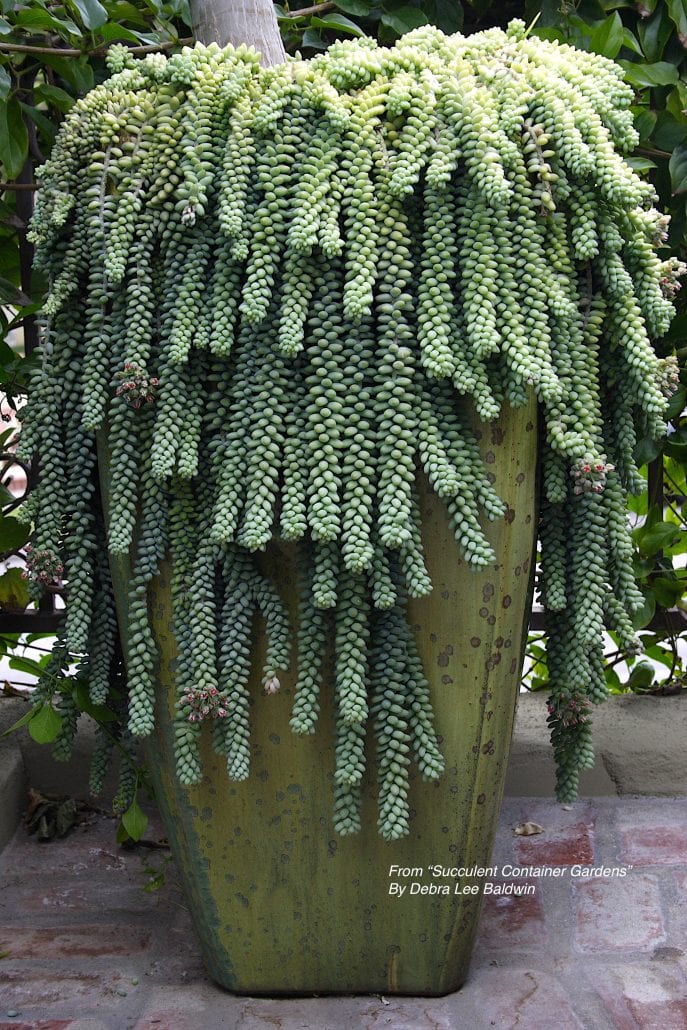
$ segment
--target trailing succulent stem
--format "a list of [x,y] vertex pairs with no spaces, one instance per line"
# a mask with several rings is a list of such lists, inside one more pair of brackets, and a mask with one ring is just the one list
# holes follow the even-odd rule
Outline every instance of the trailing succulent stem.
[[[87,652],[94,700],[102,704],[114,639],[112,606],[95,493],[96,431],[107,428],[113,460],[108,548],[131,557],[128,732],[146,736],[153,727],[154,642],[148,621],[147,590],[165,553],[172,557],[175,631],[180,644],[176,732],[179,777],[189,785],[202,778],[199,741],[205,721],[233,779],[249,776],[253,615],[263,618],[268,638],[263,690],[274,694],[291,659],[292,630],[278,591],[255,559],[276,538],[299,543],[302,575],[293,730],[303,735],[316,731],[326,649],[333,649],[336,736],[335,825],[342,834],[357,829],[368,726],[377,740],[380,832],[390,840],[409,831],[408,766],[412,760],[429,779],[443,771],[426,682],[405,615],[405,600],[432,590],[423,557],[416,478],[420,470],[446,505],[460,555],[476,569],[495,562],[482,525],[504,515],[470,430],[470,407],[485,421],[536,393],[545,430],[541,521],[542,589],[550,614],[551,718],[561,799],[575,796],[578,770],[590,762],[589,710],[605,693],[598,649],[604,620],[635,648],[629,617],[641,602],[632,575],[623,507],[638,478],[633,456],[636,432],[662,434],[666,375],[648,340],[665,332],[673,311],[666,289],[681,270],[659,261],[653,245],[663,219],[652,206],[653,193],[620,156],[637,142],[629,106],[633,97],[616,66],[599,56],[526,36],[521,22],[466,38],[421,27],[387,50],[366,39],[338,43],[309,62],[294,60],[264,71],[249,49],[194,46],[168,59],[156,54],[135,62],[121,46],[109,50],[111,77],[70,111],[44,174],[32,231],[39,264],[51,278],[42,357],[26,417],[27,448],[41,456],[41,482],[31,502],[41,569],[59,568],[69,585],[68,652]],[[194,500],[194,483],[202,484],[203,507]]]

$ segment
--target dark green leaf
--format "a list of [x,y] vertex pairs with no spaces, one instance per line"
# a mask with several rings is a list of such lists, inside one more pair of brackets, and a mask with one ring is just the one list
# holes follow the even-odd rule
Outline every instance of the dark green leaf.
[[20,523],[17,519],[10,516],[0,515],[0,553],[7,553],[15,550],[22,546],[28,541],[29,535],[29,528],[24,524]]
[[109,723],[117,721],[117,716],[105,705],[96,705],[91,701],[88,689],[85,683],[80,680],[76,681],[75,697],[80,710],[101,724]]
[[11,87],[11,77],[7,69],[4,65],[0,65],[0,99],[5,100],[8,98]]
[[346,13],[354,16],[363,17],[369,15],[372,5],[368,0],[336,0],[336,7]]
[[122,823],[127,833],[132,840],[137,841],[141,839],[144,833],[148,823],[148,818],[141,809],[135,799],[122,817]]
[[646,656],[670,669],[672,666],[672,652],[667,652],[658,646],[652,646],[650,647],[645,647],[645,652]]
[[638,25],[638,34],[646,60],[648,63],[659,61],[663,58],[666,44],[672,33],[672,27],[664,12],[663,8],[659,8],[649,20],[641,21]]
[[55,57],[45,53],[42,57],[44,63],[54,70],[63,80],[71,85],[78,94],[86,93],[94,84],[94,76],[93,69],[86,55],[75,59]]
[[427,23],[427,17],[423,11],[413,7],[403,7],[390,12],[384,13],[381,19],[382,23],[400,36],[407,32],[422,25]]
[[105,24],[108,20],[108,13],[105,7],[97,0],[69,0],[71,6],[77,9],[83,23],[91,31],[99,28]]
[[660,62],[644,64],[626,61],[618,62],[624,70],[626,79],[631,85],[639,87],[652,87],[675,84],[678,80],[679,75],[677,67],[673,64],[668,62]]
[[454,0],[431,0],[422,4],[430,22],[447,34],[451,34],[461,31],[464,21],[464,13],[462,5]]
[[71,36],[81,37],[81,32],[78,26],[69,18],[59,18],[42,8],[34,7],[22,10],[16,15],[15,23],[19,27],[33,30],[53,32],[60,34],[65,32]]
[[681,463],[687,462],[687,442],[677,440],[673,441],[673,437],[669,437],[663,448],[665,454]]
[[656,126],[653,135],[653,142],[655,146],[666,151],[671,151],[681,143],[687,140],[687,123],[683,118],[677,119],[667,111],[660,111],[657,116]]
[[51,144],[56,134],[57,126],[44,113],[29,105],[21,103],[21,108],[25,115],[33,121],[40,130],[43,135]]
[[609,58],[615,58],[623,45],[623,25],[619,13],[616,11],[593,30],[590,41],[590,50]]
[[642,49],[635,35],[626,27],[623,28],[623,39],[622,46],[630,50],[635,53],[640,57],[644,56]]
[[666,608],[672,608],[675,604],[683,595],[685,588],[685,583],[682,581],[665,577],[658,577],[652,580],[651,586],[655,597],[658,604]]
[[8,570],[0,576],[0,608],[9,611],[24,611],[30,600],[26,581],[22,576],[21,569],[16,567]]
[[687,108],[687,82],[679,81],[674,90],[672,90],[666,101],[666,109],[677,121],[684,121],[684,113]]
[[37,100],[46,102],[55,107],[63,113],[68,112],[75,103],[75,98],[70,94],[59,87],[46,83],[37,85],[35,92]]
[[12,670],[21,672],[39,677],[43,674],[45,665],[50,656],[46,654],[44,657],[45,661],[37,661],[31,658],[19,656],[15,656],[10,659],[9,665]]
[[303,33],[302,44],[304,48],[323,50],[327,49],[327,43],[322,38],[321,34],[316,29],[309,28]]
[[0,101],[0,157],[5,169],[5,174],[8,180],[14,180],[20,174],[28,153],[28,133],[23,119],[20,105],[14,97],[10,97],[7,101]]
[[687,47],[687,10],[685,6],[685,0],[666,0],[669,15],[674,24],[677,31],[678,37],[683,47]]
[[655,163],[647,158],[630,156],[625,158],[626,163],[636,172],[643,172],[648,171],[657,167]]
[[669,168],[671,179],[671,187],[673,195],[681,194],[687,191],[687,144],[684,143],[677,147],[671,156],[669,163]]
[[29,303],[30,299],[10,281],[0,276],[0,303],[14,305],[25,305]]
[[359,36],[363,36],[364,32],[358,25],[343,15],[335,14],[328,14],[321,17],[313,17],[311,21],[312,26],[317,28]]
[[640,140],[647,141],[651,136],[657,123],[657,113],[645,107],[633,107],[635,127],[640,136]]
[[131,31],[120,24],[115,22],[109,22],[101,28],[98,33],[99,38],[103,43],[108,44],[116,41],[137,43],[141,40],[138,33]]
[[668,419],[672,419],[680,415],[687,405],[687,389],[684,385],[680,385],[675,393],[670,399],[666,415]]
[[653,682],[654,676],[654,670],[652,665],[648,662],[643,661],[636,664],[632,670],[629,677],[628,684],[633,691],[647,690]]
[[634,450],[634,456],[636,463],[640,467],[651,462],[657,457],[661,450],[660,443],[650,438],[641,438],[637,443]]
[[49,704],[44,704],[36,710],[28,725],[28,729],[31,736],[37,743],[45,744],[53,742],[58,737],[62,723],[62,718],[55,708]]
[[635,629],[641,629],[650,623],[654,616],[656,603],[652,593],[650,593],[644,596],[644,606],[639,610],[632,614],[632,622]]
[[642,554],[648,556],[652,556],[661,550],[672,545],[678,541],[681,535],[681,531],[679,527],[673,523],[663,522],[659,522],[642,534],[639,540],[639,548]]

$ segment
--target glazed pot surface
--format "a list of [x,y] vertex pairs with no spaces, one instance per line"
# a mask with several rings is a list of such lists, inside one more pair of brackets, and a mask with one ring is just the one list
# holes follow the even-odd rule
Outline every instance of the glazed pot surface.
[[[203,727],[203,784],[186,789],[179,784],[174,773],[173,728],[176,648],[171,626],[170,566],[166,562],[150,590],[150,608],[159,654],[156,730],[146,749],[156,794],[210,974],[221,985],[240,994],[362,993],[440,995],[458,989],[466,978],[477,928],[483,886],[489,875],[454,875],[453,870],[488,867],[507,767],[530,601],[530,586],[536,534],[536,415],[534,402],[480,428],[480,447],[496,489],[508,506],[506,518],[487,526],[487,534],[498,556],[498,565],[481,573],[471,570],[460,557],[441,501],[422,486],[423,534],[427,564],[435,588],[430,597],[410,602],[408,612],[428,680],[447,771],[437,782],[426,782],[411,770],[409,836],[391,843],[378,835],[374,747],[370,738],[360,834],[338,838],[332,827],[334,751],[331,679],[323,684],[321,711],[316,734],[297,738],[289,728],[295,678],[295,657],[277,695],[261,694],[262,628],[257,622],[253,672],[251,778],[239,783],[228,781],[224,760],[212,750],[210,727]],[[294,545],[273,544],[264,557],[295,620],[297,571]],[[126,634],[126,561],[112,563],[120,624]],[[100,440],[103,501],[107,502],[109,472],[106,443]]]

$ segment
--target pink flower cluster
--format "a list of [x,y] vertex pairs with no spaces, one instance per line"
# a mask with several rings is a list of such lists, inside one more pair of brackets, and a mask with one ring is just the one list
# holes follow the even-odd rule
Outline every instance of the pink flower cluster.
[[573,494],[578,495],[586,493],[593,493],[598,494],[603,492],[609,472],[614,471],[615,466],[607,462],[604,454],[596,458],[586,456],[575,463],[570,471],[575,482]]
[[661,289],[665,297],[670,300],[674,298],[681,288],[680,278],[687,274],[687,265],[680,261],[676,257],[672,257],[661,263],[662,267],[663,275],[660,280]]
[[61,578],[64,572],[63,564],[57,556],[48,550],[35,550],[29,543],[25,548],[26,568],[22,573],[23,578],[44,586],[57,584]]
[[557,722],[566,728],[586,723],[592,720],[589,711],[592,705],[587,698],[575,692],[571,693],[547,705],[548,714],[555,718]]
[[124,369],[116,374],[117,379],[122,380],[121,385],[116,388],[116,396],[123,396],[132,407],[138,409],[144,404],[152,404],[155,398],[155,392],[159,384],[159,379],[155,377],[150,377],[145,369],[136,362],[125,362]]
[[229,713],[226,707],[226,695],[213,686],[212,688],[199,690],[187,689],[182,698],[182,706],[190,708],[188,720],[192,722],[199,722],[209,718],[225,718]]
[[674,356],[670,356],[660,361],[659,374],[659,387],[661,391],[666,398],[671,398],[678,388],[680,379],[680,373],[677,358]]

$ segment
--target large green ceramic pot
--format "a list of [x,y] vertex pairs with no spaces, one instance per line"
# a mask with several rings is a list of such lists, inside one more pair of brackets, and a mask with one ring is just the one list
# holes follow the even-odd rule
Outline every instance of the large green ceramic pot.
[[[375,754],[369,756],[361,833],[348,839],[335,836],[331,819],[334,758],[330,684],[326,684],[317,734],[296,738],[288,728],[294,685],[293,668],[276,696],[263,697],[260,689],[261,645],[255,647],[252,775],[247,782],[231,783],[206,734],[203,785],[184,789],[175,779],[172,731],[176,649],[171,627],[170,568],[166,565],[150,591],[150,607],[160,655],[156,733],[146,749],[158,799],[210,975],[233,992],[253,994],[364,993],[439,995],[458,989],[466,978],[479,915],[483,877],[432,876],[430,868],[487,866],[497,822],[511,739],[528,612],[535,537],[536,417],[533,403],[481,428],[480,447],[499,493],[509,506],[506,519],[489,526],[488,534],[498,556],[498,567],[476,574],[460,559],[440,500],[423,491],[424,542],[434,589],[431,597],[411,603],[410,616],[430,686],[447,771],[438,782],[424,783],[417,774],[411,782],[411,832],[403,841],[386,842],[376,832]],[[265,558],[277,575],[283,597],[295,608],[296,571],[292,546],[274,544]],[[120,623],[125,635],[127,611],[126,562],[113,566]],[[102,488],[107,503],[109,476],[106,441],[101,441]]]

